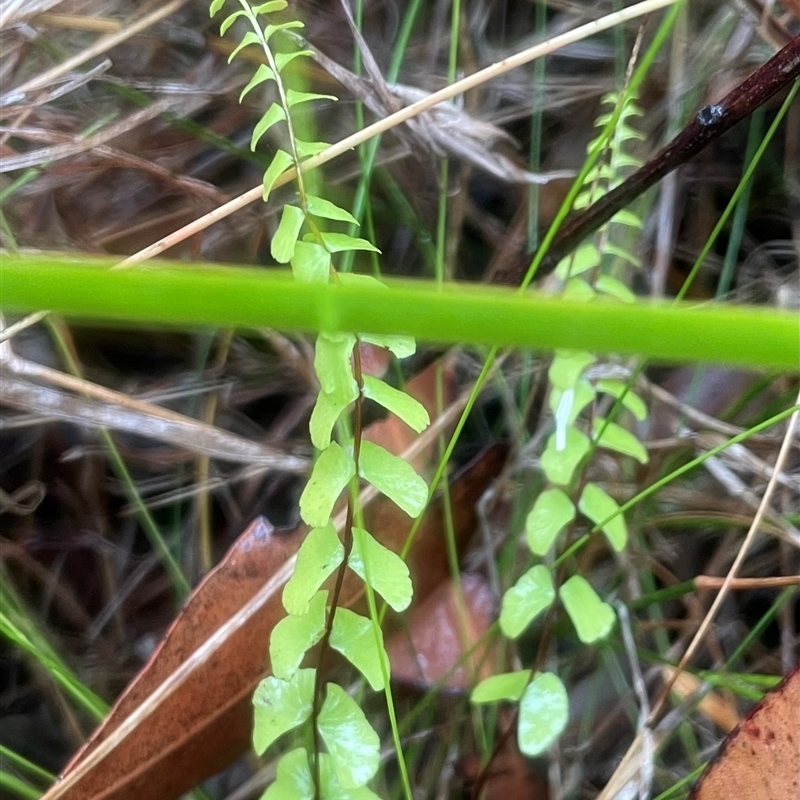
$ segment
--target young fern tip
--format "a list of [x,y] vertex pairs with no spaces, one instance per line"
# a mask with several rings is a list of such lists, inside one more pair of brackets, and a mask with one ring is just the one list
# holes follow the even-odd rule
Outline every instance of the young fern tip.
[[[388,348],[398,359],[413,354],[415,347],[411,338],[321,332],[316,340],[314,368],[320,387],[309,424],[311,440],[318,453],[312,473],[300,499],[300,515],[310,529],[298,553],[295,570],[282,592],[286,617],[274,627],[269,646],[273,674],[261,682],[254,696],[254,748],[260,755],[281,737],[303,726],[311,727],[312,752],[303,746],[287,751],[277,763],[277,777],[264,798],[336,798],[355,789],[364,800],[375,796],[366,786],[378,769],[380,740],[358,704],[335,682],[323,686],[317,667],[302,667],[310,648],[318,647],[320,661],[330,647],[346,658],[375,691],[384,691],[391,705],[388,661],[378,620],[338,607],[345,576],[356,577],[397,611],[405,610],[411,601],[412,587],[406,564],[363,527],[355,527],[359,481],[370,483],[413,518],[421,514],[428,501],[428,485],[405,461],[372,442],[362,441],[361,404],[368,397],[420,432],[429,422],[425,408],[414,399],[377,378],[361,374],[359,344],[363,342]],[[327,147],[324,143],[303,141],[296,135],[294,117],[298,106],[331,96],[298,91],[286,85],[283,74],[287,65],[310,54],[288,40],[289,52],[273,50],[281,31],[302,27],[300,21],[269,22],[269,15],[286,10],[287,2],[276,0],[254,6],[240,0],[240,8],[225,18],[220,27],[222,36],[239,20],[249,25],[231,55],[232,60],[246,47],[259,47],[265,59],[239,96],[242,101],[257,87],[272,88],[276,96],[254,127],[250,147],[255,150],[269,131],[282,131],[283,145],[277,148],[263,178],[264,201],[287,171],[293,169],[298,202],[284,205],[270,251],[277,264],[290,264],[297,281],[346,285],[358,282],[384,285],[370,275],[338,274],[332,261],[335,253],[363,250],[379,251],[370,241],[327,229],[329,223],[359,224],[351,214],[330,201],[308,192],[303,177],[303,161]],[[338,531],[332,516],[344,492],[347,504],[344,527]],[[212,16],[221,11],[225,0],[214,0],[210,8]],[[347,431],[339,442],[334,438],[334,429]],[[336,575],[333,591],[322,587]]]

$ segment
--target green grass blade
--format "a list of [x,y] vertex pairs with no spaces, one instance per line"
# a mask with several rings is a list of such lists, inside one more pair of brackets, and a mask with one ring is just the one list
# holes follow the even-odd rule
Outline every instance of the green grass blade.
[[[21,627],[22,620],[11,619],[3,609],[0,613],[0,635],[26,653],[44,669],[47,673],[78,706],[84,709],[96,720],[102,719],[108,707],[102,700],[87,688],[49,646],[41,635],[33,629],[25,630]],[[5,610],[7,603],[2,603]]]
[[161,324],[188,327],[211,326],[319,331],[359,331],[378,334],[406,334],[429,341],[552,349],[556,348],[587,349],[603,353],[637,354],[645,358],[676,362],[712,362],[791,371],[800,366],[800,318],[795,312],[749,307],[711,307],[685,303],[668,305],[645,301],[629,304],[598,300],[588,303],[493,287],[452,283],[443,289],[424,282],[388,281],[391,292],[367,286],[301,285],[282,271],[162,263],[131,271],[108,271],[110,263],[45,255],[4,255],[2,259],[2,307],[9,313],[47,308],[75,317],[123,323]]

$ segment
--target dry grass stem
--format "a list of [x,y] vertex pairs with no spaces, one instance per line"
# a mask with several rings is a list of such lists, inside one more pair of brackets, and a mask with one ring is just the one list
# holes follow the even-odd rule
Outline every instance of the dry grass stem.
[[20,102],[25,95],[33,91],[44,88],[93,58],[106,52],[135,35],[140,33],[181,8],[189,0],[171,0],[138,20],[126,22],[115,32],[101,38],[90,47],[78,53],[61,63],[31,79],[7,93],[5,102]]
[[[655,719],[661,710],[677,677],[697,652],[726,597],[757,534],[766,515],[779,482],[778,477],[785,467],[790,453],[794,446],[796,431],[800,417],[800,410],[796,410],[790,418],[784,438],[773,468],[773,472],[752,522],[720,589],[705,617],[679,662],[673,680],[665,686],[654,706],[651,716],[651,721]],[[800,393],[795,402],[800,405]]]

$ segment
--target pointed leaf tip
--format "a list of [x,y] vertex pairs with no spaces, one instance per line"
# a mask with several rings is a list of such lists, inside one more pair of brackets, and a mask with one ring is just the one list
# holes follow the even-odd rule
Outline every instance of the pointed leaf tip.
[[430,421],[428,413],[423,405],[405,392],[395,389],[376,377],[365,375],[363,379],[364,387],[364,396],[376,402],[398,417],[416,432],[419,433],[426,428]]
[[649,459],[647,450],[640,440],[632,433],[619,425],[615,423],[607,421],[601,417],[596,417],[593,422],[595,436],[599,436],[598,442],[599,446],[633,457],[642,464],[646,464]]
[[346,608],[339,607],[336,611],[330,642],[331,646],[351,662],[364,676],[374,691],[381,691],[384,687],[384,670],[388,674],[389,666],[383,644],[383,637],[379,627],[373,625],[371,620]]
[[254,151],[261,137],[274,125],[278,122],[286,119],[286,115],[284,109],[277,103],[273,102],[255,126],[251,138],[251,151]]
[[576,471],[584,458],[589,452],[591,445],[589,438],[576,428],[570,427],[561,433],[557,432],[549,437],[547,444],[541,458],[541,466],[547,478],[554,484],[561,486],[566,486],[571,482]]
[[252,78],[242,91],[239,97],[239,101],[240,103],[251,90],[257,86],[269,80],[274,80],[275,78],[273,71],[267,64],[261,64]]
[[361,528],[353,527],[353,548],[347,565],[363,580],[371,585],[395,611],[403,611],[409,606],[412,597],[413,589],[407,565],[398,555],[381,544],[367,531]]
[[480,682],[473,691],[470,699],[472,703],[479,704],[493,703],[502,701],[519,702],[531,678],[531,670],[521,670],[516,672],[493,675]]
[[578,504],[580,511],[601,528],[614,550],[619,553],[624,549],[628,538],[626,522],[618,504],[599,485],[587,482]]
[[562,350],[557,352],[548,371],[548,376],[552,385],[563,391],[573,388],[583,371],[596,360],[595,356],[587,351]]
[[332,523],[323,527],[315,528],[309,532],[299,548],[294,572],[283,589],[282,598],[284,606],[289,614],[298,615],[304,614],[308,609],[310,601],[324,582],[341,563],[344,557],[344,548]]
[[272,632],[269,645],[270,659],[273,675],[283,680],[291,680],[301,663],[307,651],[321,639],[325,628],[327,591],[318,591],[311,600],[305,613],[297,616],[290,614],[278,622]]
[[561,530],[576,517],[576,509],[571,500],[563,490],[556,488],[551,488],[542,492],[537,498],[526,519],[526,540],[531,550],[535,555],[542,556],[546,554],[552,546]]
[[305,214],[301,208],[288,204],[283,207],[279,224],[271,243],[271,253],[274,259],[280,264],[288,263],[293,258],[299,234],[305,220]]
[[294,163],[292,156],[284,150],[278,149],[264,174],[262,185],[262,196],[265,203],[267,201],[271,192],[278,180]]
[[372,442],[364,440],[362,444],[359,468],[362,476],[410,516],[415,517],[419,516],[425,508],[428,498],[428,489],[424,479],[419,476],[408,462],[390,453],[382,447]]

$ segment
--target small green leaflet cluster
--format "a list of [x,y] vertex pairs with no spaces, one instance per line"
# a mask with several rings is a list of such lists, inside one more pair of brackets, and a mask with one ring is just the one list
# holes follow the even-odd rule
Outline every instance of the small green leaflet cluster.
[[[413,354],[416,345],[411,337],[321,333],[316,340],[314,367],[321,387],[310,420],[311,441],[320,453],[300,500],[300,516],[311,528],[298,553],[295,570],[281,595],[287,616],[274,627],[269,646],[273,674],[260,683],[254,695],[254,749],[261,755],[281,736],[310,722],[328,752],[311,755],[304,746],[290,750],[278,760],[276,781],[265,791],[264,800],[370,800],[377,797],[367,786],[379,766],[379,738],[356,701],[337,684],[328,683],[319,713],[315,717],[316,669],[301,667],[308,651],[322,640],[330,625],[329,645],[347,658],[375,691],[388,689],[389,665],[378,622],[345,608],[332,608],[328,591],[322,587],[335,571],[347,567],[397,612],[406,609],[411,601],[412,587],[406,564],[364,528],[352,526],[352,546],[348,555],[332,521],[333,508],[345,490],[354,498],[359,478],[369,482],[413,518],[422,512],[428,500],[428,486],[409,464],[373,442],[333,441],[333,429],[355,402],[365,398],[378,403],[420,433],[429,423],[427,411],[416,400],[377,378],[354,373],[353,352],[361,341],[389,349],[398,359]],[[285,124],[289,150],[278,149],[264,175],[263,194],[265,202],[279,176],[326,147],[325,143],[300,141],[294,133],[291,111],[298,105],[324,96],[287,89],[280,73],[293,59],[310,55],[306,50],[274,54],[269,41],[281,30],[303,27],[298,21],[262,25],[258,18],[285,10],[286,0],[273,0],[254,7],[240,0],[241,8],[225,18],[220,27],[222,35],[240,18],[250,26],[230,58],[251,44],[261,47],[266,60],[243,90],[240,100],[258,85],[274,82],[278,97],[256,124],[251,141],[252,149],[274,124]],[[285,205],[270,250],[277,263],[290,264],[297,281],[348,285],[358,282],[387,287],[371,276],[336,273],[331,255],[340,251],[377,250],[370,242],[341,233],[322,230],[329,222],[358,223],[352,215],[329,201],[307,193],[298,168],[298,205]],[[226,0],[213,0],[209,9],[214,17]]]
[[[556,269],[556,276],[564,282],[563,296],[589,300],[598,294],[614,297],[624,302],[634,302],[635,296],[617,274],[627,265],[639,269],[642,263],[630,250],[625,233],[638,237],[643,224],[641,218],[630,209],[622,209],[589,241],[580,246],[575,253],[561,262]],[[585,208],[622,183],[628,173],[642,165],[641,159],[627,151],[626,144],[646,138],[631,125],[631,118],[643,114],[632,98],[623,99],[620,116],[606,151],[608,157],[598,163],[586,178],[586,185],[574,203],[575,210]],[[615,92],[603,97],[603,102],[614,106],[621,100]],[[596,119],[596,127],[602,128],[609,122],[611,111]],[[596,138],[588,146],[589,151],[598,143]]]
[[[592,414],[591,433],[579,418],[601,393],[613,396],[638,420],[646,419],[646,404],[621,381],[606,379],[590,380],[585,373],[597,359],[588,351],[557,351],[549,370],[549,404],[555,420],[555,429],[547,441],[540,464],[549,486],[538,496],[526,518],[525,540],[533,556],[550,561],[560,535],[581,513],[604,533],[614,551],[620,552],[627,543],[627,526],[616,502],[596,483],[587,482],[576,500],[575,495],[581,472],[595,445],[646,463],[648,455],[640,440],[619,424]],[[606,637],[614,626],[615,614],[611,606],[601,599],[583,575],[572,575],[556,590],[553,573],[542,562],[527,570],[504,595],[499,622],[503,635],[515,640],[559,599],[583,644],[592,644]],[[553,673],[526,670],[491,676],[476,687],[471,696],[472,703],[519,702],[518,741],[521,751],[530,757],[541,754],[561,735],[568,721],[568,695],[560,679]],[[611,242],[612,226],[641,230],[641,220],[629,210],[620,211],[596,237],[559,264],[555,273],[564,283],[564,294],[589,301],[602,293],[630,303],[634,296],[622,281],[608,273],[621,263],[639,266],[637,260],[623,247]],[[625,155],[623,146],[628,140],[642,137],[626,120],[639,111],[629,102],[625,107],[609,147],[609,158],[587,177],[587,187],[579,196],[575,207],[583,207],[622,181],[625,169],[640,165],[635,158]],[[607,114],[597,120],[598,127],[607,124]],[[617,98],[610,95],[604,100],[615,103]]]

